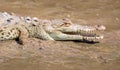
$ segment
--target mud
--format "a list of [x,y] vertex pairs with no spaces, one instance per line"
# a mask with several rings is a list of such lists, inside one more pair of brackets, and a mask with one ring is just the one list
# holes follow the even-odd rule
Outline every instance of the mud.
[[13,40],[7,41],[1,41],[0,44],[0,70],[120,70],[120,66],[119,68],[120,62],[120,17],[120,1],[118,0],[67,0],[22,0],[0,0],[0,11],[14,12],[15,13],[19,15],[26,16],[30,15],[28,16],[34,17],[34,16],[45,19],[62,18],[68,17],[69,18],[74,22],[79,24],[88,25],[93,25],[100,24],[105,25],[107,29],[102,34],[106,37],[99,43],[93,44],[81,42],[65,41],[43,41],[38,39],[30,38],[26,44],[24,45],[20,45],[14,41]]

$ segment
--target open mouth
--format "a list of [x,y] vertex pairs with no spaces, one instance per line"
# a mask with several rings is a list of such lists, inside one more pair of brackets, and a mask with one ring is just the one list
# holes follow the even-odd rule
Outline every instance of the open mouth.
[[83,41],[92,42],[99,42],[99,40],[103,39],[103,36],[101,35],[95,34],[97,33],[93,33],[81,32],[63,32],[64,34],[77,36],[82,36],[83,37]]

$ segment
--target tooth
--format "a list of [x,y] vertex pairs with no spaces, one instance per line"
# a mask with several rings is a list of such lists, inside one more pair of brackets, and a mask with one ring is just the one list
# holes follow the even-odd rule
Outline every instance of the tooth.
[[96,42],[94,41],[96,41],[96,36],[95,38],[94,36],[92,41]]
[[83,31],[82,28],[80,33],[83,34]]
[[88,33],[91,34],[91,30],[90,28]]
[[82,30],[80,28],[79,34],[81,34]]
[[87,40],[87,37],[84,37],[84,40]]
[[83,39],[83,36],[79,35],[80,38]]
[[103,37],[105,36],[100,36],[101,39],[105,38]]
[[88,37],[86,37],[86,40],[88,40]]
[[79,30],[77,30],[77,33],[79,33]]
[[94,41],[94,37],[91,37],[91,41]]
[[99,40],[101,38],[97,37],[96,36],[96,40]]
[[92,37],[92,41],[94,41],[95,37]]
[[92,30],[90,30],[89,34],[91,35],[92,34]]
[[85,36],[87,34],[88,30],[86,28],[84,31]]
[[88,41],[91,41],[92,39],[92,37],[88,37]]
[[88,39],[86,40],[91,41],[91,38],[89,37],[86,38]]
[[81,31],[82,30],[79,30],[79,34]]
[[88,30],[86,33],[86,35],[88,35],[90,31]]
[[92,30],[92,34],[94,34],[94,30]]
[[83,31],[83,35],[85,35],[85,31]]

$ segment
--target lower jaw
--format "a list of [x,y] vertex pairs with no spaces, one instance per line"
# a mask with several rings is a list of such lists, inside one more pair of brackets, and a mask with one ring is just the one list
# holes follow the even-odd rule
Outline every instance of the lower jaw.
[[98,42],[103,39],[103,36],[99,36],[89,37],[84,36],[83,39],[83,40],[93,42]]
[[79,35],[89,37],[91,37],[100,36],[96,34],[97,33],[91,32],[93,33],[83,32],[78,33],[80,32],[63,32],[64,34],[73,35]]

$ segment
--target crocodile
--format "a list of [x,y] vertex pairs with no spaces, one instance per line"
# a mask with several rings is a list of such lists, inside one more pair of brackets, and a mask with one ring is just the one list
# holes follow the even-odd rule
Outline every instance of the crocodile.
[[[50,20],[44,19],[33,18],[34,22],[33,21],[32,22],[30,17],[26,17],[22,18],[19,18],[20,20],[16,22],[11,22],[11,24],[7,24],[7,26],[3,27],[4,26],[0,26],[0,39],[1,41],[8,40],[16,40],[20,41],[21,44],[23,44],[29,39],[27,38],[31,38],[31,37],[40,39],[44,40],[61,41],[75,41],[92,42],[100,42],[101,39],[103,39],[103,35],[101,35],[101,31],[105,30],[105,26],[101,25],[91,26],[75,24],[69,19],[68,18],[62,19],[54,19]],[[10,21],[11,19],[9,19],[9,23]],[[12,20],[16,19],[15,18],[13,19]]]

